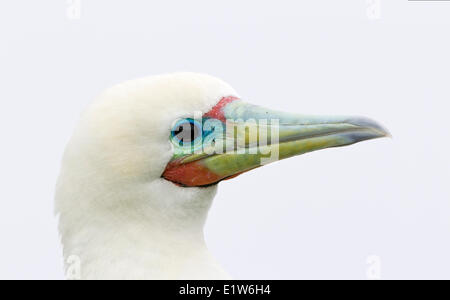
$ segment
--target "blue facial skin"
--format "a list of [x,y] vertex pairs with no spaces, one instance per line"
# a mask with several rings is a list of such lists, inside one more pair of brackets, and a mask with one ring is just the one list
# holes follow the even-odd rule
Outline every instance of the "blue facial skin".
[[[216,119],[204,118],[202,120],[202,124],[197,120],[190,118],[178,120],[172,129],[170,138],[174,148],[174,158],[178,158],[186,155],[190,155],[194,153],[201,153],[204,145],[211,145],[220,136],[220,131],[215,132],[215,129],[218,125],[223,126],[222,122]],[[185,140],[186,135],[189,139]],[[196,134],[192,133],[193,129]],[[193,135],[194,139],[190,140]],[[180,132],[180,128],[182,128],[182,132]]]

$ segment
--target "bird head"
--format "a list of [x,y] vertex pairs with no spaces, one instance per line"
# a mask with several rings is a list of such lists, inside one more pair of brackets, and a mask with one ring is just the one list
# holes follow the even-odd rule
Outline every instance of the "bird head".
[[[84,262],[84,277],[98,277],[127,278],[144,277],[171,278],[180,272],[172,269],[175,262],[205,252],[197,247],[203,243],[203,226],[212,200],[216,192],[218,183],[269,163],[317,150],[347,145],[366,140],[388,136],[387,130],[368,118],[341,116],[313,116],[275,111],[250,104],[242,99],[232,87],[220,80],[206,75],[187,73],[177,73],[127,81],[103,92],[84,113],[65,151],[56,190],[56,211],[60,218],[59,226],[66,257],[72,254],[80,255]],[[156,265],[142,266],[141,261],[155,261]],[[146,273],[156,269],[161,271],[158,276]],[[130,270],[120,265],[126,263],[136,266]],[[133,272],[127,276],[119,272],[125,269]],[[194,269],[201,269],[198,263]],[[152,248],[155,252],[146,251]]]
[[[117,207],[133,205],[149,205],[170,219],[171,209],[184,217],[197,215],[191,210],[209,209],[209,202],[201,200],[213,198],[218,183],[269,163],[320,149],[343,146],[366,140],[388,136],[388,132],[381,125],[367,118],[347,116],[314,116],[276,111],[251,104],[241,99],[234,89],[219,79],[206,75],[190,73],[176,73],[128,81],[107,90],[91,105],[83,115],[80,124],[67,148],[61,174],[58,186],[63,186],[70,181],[84,182],[83,187],[91,186],[94,181],[97,188],[90,188],[91,195],[99,192],[99,197],[86,197],[76,200],[77,205],[89,207],[94,202],[96,207],[103,205]],[[148,193],[152,194],[153,202],[148,203],[144,196]]]

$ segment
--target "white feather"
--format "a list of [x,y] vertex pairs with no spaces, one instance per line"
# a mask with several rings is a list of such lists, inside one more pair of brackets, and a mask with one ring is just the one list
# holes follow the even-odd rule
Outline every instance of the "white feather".
[[109,89],[99,96],[83,115],[66,149],[56,189],[56,212],[60,220],[59,227],[66,259],[74,254],[81,259],[81,279],[225,279],[229,276],[219,267],[208,251],[204,242],[203,229],[209,208],[216,193],[216,186],[205,188],[181,188],[160,177],[173,153],[169,137],[171,127],[175,119],[194,115],[197,111],[208,112],[223,96],[238,96],[228,84],[210,76],[190,73],[177,73],[140,79],[126,82]]

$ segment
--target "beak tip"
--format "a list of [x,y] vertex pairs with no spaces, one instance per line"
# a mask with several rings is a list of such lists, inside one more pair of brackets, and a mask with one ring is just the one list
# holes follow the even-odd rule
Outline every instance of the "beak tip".
[[369,118],[363,117],[352,117],[347,120],[348,123],[362,128],[363,129],[369,130],[375,132],[378,136],[380,138],[386,137],[388,138],[392,138],[392,135],[389,130],[377,122]]

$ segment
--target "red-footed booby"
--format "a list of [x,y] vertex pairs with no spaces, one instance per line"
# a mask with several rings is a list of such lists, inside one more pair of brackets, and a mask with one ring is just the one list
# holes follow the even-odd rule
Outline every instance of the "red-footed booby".
[[56,212],[59,217],[59,227],[66,259],[74,255],[80,259],[80,279],[230,279],[206,249],[203,233],[205,220],[220,181],[231,178],[270,162],[321,149],[349,145],[361,141],[388,136],[388,131],[371,119],[356,117],[319,117],[280,112],[245,103],[230,85],[207,75],[189,73],[177,73],[129,81],[105,90],[84,113],[65,151],[56,189]]

